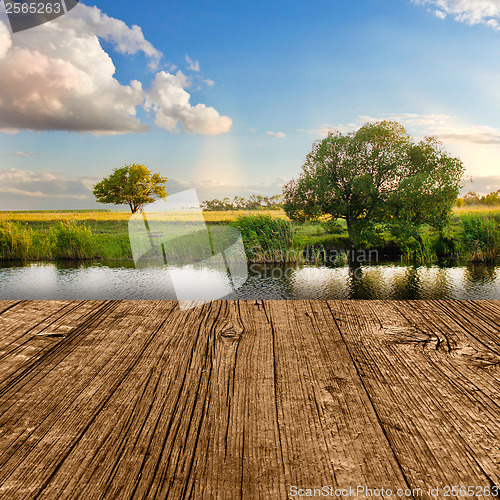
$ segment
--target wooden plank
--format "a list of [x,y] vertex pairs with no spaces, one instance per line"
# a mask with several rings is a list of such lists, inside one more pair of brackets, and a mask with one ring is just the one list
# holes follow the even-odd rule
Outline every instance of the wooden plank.
[[71,303],[68,301],[26,301],[10,302],[4,303],[2,300],[0,307],[2,311],[0,314],[0,326],[2,333],[0,337],[0,356],[9,352],[9,346],[14,343],[19,346],[20,341],[26,334],[30,330],[57,312],[62,310]]
[[[24,465],[36,468],[37,461],[30,465],[29,454],[38,454],[42,456],[50,445],[41,446],[44,437],[51,432],[59,433],[64,437],[65,430],[61,423],[63,418],[76,421],[81,415],[68,412],[69,405],[82,394],[87,394],[89,381],[95,378],[99,370],[113,368],[110,359],[115,349],[122,347],[120,336],[108,338],[102,349],[93,356],[86,355],[85,350],[89,353],[88,342],[92,342],[94,338],[105,335],[107,327],[112,325],[116,320],[111,313],[120,303],[103,303],[87,321],[64,339],[56,344],[41,357],[33,360],[26,365],[23,371],[17,372],[3,386],[1,391],[0,422],[2,444],[1,453],[2,467],[0,471],[0,482],[23,470]],[[30,488],[36,487],[34,468],[29,470],[34,482]],[[58,452],[57,446],[53,451]]]
[[365,487],[379,485],[396,489],[406,487],[406,483],[397,461],[379,424],[375,413],[338,330],[331,320],[331,316],[324,303],[300,301],[287,302],[269,301],[263,306],[270,311],[269,316],[275,335],[276,364],[275,368],[280,378],[278,402],[280,421],[280,430],[284,444],[284,459],[289,469],[289,483],[304,488],[311,488],[317,485],[330,485],[334,487],[345,488],[353,485]]
[[[424,495],[429,486],[459,485],[488,486],[500,484],[500,451],[498,439],[500,434],[498,386],[491,370],[472,363],[470,358],[453,354],[462,351],[468,352],[473,336],[468,336],[459,328],[452,328],[453,321],[433,301],[367,301],[353,302],[331,301],[329,305],[393,449],[412,488],[422,488]],[[457,318],[460,303],[446,303]]]
[[21,301],[19,300],[4,300],[0,301],[0,315],[7,311],[8,310],[21,303]]
[[[196,498],[253,498],[269,494],[279,498],[285,496],[282,464],[277,460],[279,452],[277,429],[269,415],[275,415],[275,403],[272,398],[255,405],[264,388],[271,397],[274,393],[272,355],[272,336],[263,335],[257,330],[243,332],[238,303],[220,302],[189,313],[172,311],[167,331],[158,332],[158,340],[163,344],[155,356],[145,352],[142,361],[103,408],[82,439],[67,457],[42,494],[49,498],[57,492],[63,498],[72,494],[75,487],[86,496],[99,491],[109,497],[164,498],[183,498],[192,494]],[[117,419],[114,400],[123,402],[127,394],[140,394],[140,403],[134,398]],[[140,393],[131,391],[129,384],[138,383],[138,369],[145,372],[147,383]],[[256,368],[264,365],[267,376],[263,377]],[[255,404],[249,407],[249,396]],[[149,374],[145,363],[151,364]]]
[[[290,487],[315,488],[327,485],[337,489],[352,486],[423,489],[415,498],[434,498],[425,491],[429,486],[498,484],[499,387],[496,357],[499,309],[497,303],[409,302],[289,301],[239,301],[215,302],[182,312],[174,301],[66,302],[56,303],[9,303],[0,317],[6,327],[4,345],[8,348],[18,339],[25,339],[0,360],[6,375],[0,382],[0,496],[11,498],[167,498],[222,499],[290,497]],[[33,342],[46,342],[41,348],[20,362],[16,354]]]
[[86,317],[94,312],[100,302],[94,301],[37,301],[20,303],[13,307],[9,308],[0,315],[0,326],[2,333],[0,340],[0,388],[9,384],[10,378],[16,371],[25,367],[27,363],[37,359],[42,356],[45,351],[49,350],[77,326],[84,321]]

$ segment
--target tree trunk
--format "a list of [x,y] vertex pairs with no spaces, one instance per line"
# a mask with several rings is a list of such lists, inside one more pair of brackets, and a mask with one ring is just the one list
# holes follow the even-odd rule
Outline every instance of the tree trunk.
[[346,221],[348,234],[350,242],[354,245],[354,230],[352,222],[352,218],[348,216],[346,216],[345,219]]

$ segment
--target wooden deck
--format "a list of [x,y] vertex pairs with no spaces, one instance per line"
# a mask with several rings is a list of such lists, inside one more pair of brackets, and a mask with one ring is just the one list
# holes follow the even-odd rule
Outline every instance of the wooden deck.
[[[500,301],[282,301],[216,302],[183,312],[171,301],[0,302],[0,495],[1,499],[62,498],[276,499],[303,498],[311,488],[331,487],[332,499],[353,497],[347,489],[363,488],[355,498],[373,498],[365,488],[392,489],[392,498],[446,498],[445,486],[475,486],[475,493],[500,483]],[[413,490],[396,497],[398,490]]]

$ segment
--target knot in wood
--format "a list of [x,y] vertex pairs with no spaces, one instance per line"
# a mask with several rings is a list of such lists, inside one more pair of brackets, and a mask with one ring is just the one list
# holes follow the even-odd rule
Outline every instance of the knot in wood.
[[227,330],[223,330],[220,335],[224,338],[235,339],[239,339],[237,338],[241,337],[241,333],[238,332],[233,329],[225,329]]

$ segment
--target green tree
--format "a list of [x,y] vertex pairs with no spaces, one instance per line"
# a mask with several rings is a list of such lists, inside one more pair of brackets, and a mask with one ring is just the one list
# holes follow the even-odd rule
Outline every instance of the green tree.
[[286,184],[283,192],[284,208],[288,216],[295,220],[314,220],[328,213],[333,219],[342,218],[346,220],[349,236],[354,245],[371,238],[380,223],[390,225],[394,229],[403,227],[404,232],[426,222],[440,227],[444,224],[457,197],[464,167],[458,159],[449,157],[437,140],[428,137],[417,144],[399,123],[383,121],[364,125],[358,131],[345,134],[331,133],[324,139],[314,143],[311,151],[307,156],[299,178]]
[[386,222],[393,234],[404,240],[413,236],[418,238],[418,228],[425,223],[436,229],[442,235],[444,228],[448,225],[453,207],[456,202],[464,172],[463,164],[458,158],[450,157],[439,142],[434,138],[427,137],[417,144],[411,144],[407,151],[409,162],[408,175],[402,179],[397,187],[391,194],[388,201],[387,211],[390,216]]
[[105,178],[94,186],[93,193],[99,203],[128,204],[133,214],[141,209],[145,204],[152,203],[159,199],[165,199],[168,195],[165,188],[166,178],[157,173],[152,173],[146,166],[137,164],[130,164],[123,167],[114,169],[112,173],[109,177]]
[[470,191],[463,196],[463,197],[465,205],[472,205],[479,204],[480,202],[480,196],[475,192]]
[[480,203],[491,207],[500,204],[500,189],[495,192],[492,192],[487,195],[483,196],[480,201]]

